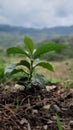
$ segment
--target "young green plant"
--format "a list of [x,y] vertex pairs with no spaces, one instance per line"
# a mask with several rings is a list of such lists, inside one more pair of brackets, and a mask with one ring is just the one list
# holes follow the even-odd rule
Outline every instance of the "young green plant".
[[[38,61],[38,62],[37,64],[36,59],[37,59],[41,56],[39,55],[43,55],[45,53],[52,51],[56,51],[61,49],[65,47],[65,46],[64,44],[60,44],[50,43],[44,44],[35,49],[34,43],[31,38],[30,38],[27,36],[25,36],[24,39],[24,49],[16,47],[12,47],[7,49],[7,54],[21,54],[27,57],[25,58],[27,59],[22,60],[18,63],[17,64],[13,64],[9,66],[11,68],[8,68],[8,71],[6,68],[5,73],[8,72],[9,69],[9,72],[13,73],[12,74],[20,72],[24,72],[27,76],[27,78],[30,84],[31,82],[32,84],[32,79],[36,79],[37,82],[41,83],[43,78],[40,76],[42,75],[38,76],[39,75],[34,76],[34,72],[35,68],[39,66],[51,71],[54,72],[54,69],[52,65],[46,61]],[[24,69],[20,68],[21,69],[16,69],[17,66],[23,66],[24,68]],[[27,69],[25,69],[26,66]],[[26,46],[26,50],[25,48]]]
[[59,130],[63,130],[62,127],[60,120],[58,115],[56,113],[56,118],[58,129]]

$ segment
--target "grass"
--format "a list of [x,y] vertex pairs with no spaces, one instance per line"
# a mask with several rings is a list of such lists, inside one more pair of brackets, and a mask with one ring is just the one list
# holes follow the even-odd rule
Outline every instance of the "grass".
[[[69,59],[71,60],[60,61],[62,62],[59,61],[59,62],[54,61],[56,62],[51,62],[51,63],[54,67],[55,68],[55,72],[51,72],[46,70],[47,69],[42,69],[41,67],[37,67],[36,71],[35,72],[35,73],[39,72],[38,73],[44,74],[46,81],[50,81],[55,83],[56,82],[60,82],[64,81],[73,80],[73,59]],[[2,73],[0,74],[3,74],[3,70],[5,67],[6,66],[9,64],[14,63],[12,62],[16,63],[18,61],[19,62],[21,58],[22,57],[18,57],[10,56],[10,58],[6,56],[7,57],[5,57],[1,59],[0,60],[0,73],[2,69]],[[16,77],[17,78],[23,74],[16,74],[15,76],[14,74],[14,79]],[[22,58],[23,60],[23,57]]]
[[[46,77],[47,81],[49,78],[49,80],[54,81],[59,81],[72,80],[73,78],[73,73],[70,72],[73,72],[73,66],[72,68],[73,64],[73,59],[70,59],[72,60],[68,60],[59,62],[54,61],[56,62],[51,62],[51,63],[54,67],[55,68],[55,72],[54,73],[46,70],[47,69],[41,70],[43,69],[39,68],[36,70],[40,73],[43,73]],[[67,63],[69,64],[66,64]],[[69,69],[68,70],[68,68],[69,68]]]

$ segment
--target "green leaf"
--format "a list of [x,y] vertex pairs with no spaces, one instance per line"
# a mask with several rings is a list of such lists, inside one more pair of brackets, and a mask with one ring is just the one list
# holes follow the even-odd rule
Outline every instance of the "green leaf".
[[18,65],[22,65],[26,67],[30,70],[30,63],[29,62],[25,60],[21,60],[17,65],[18,67]]
[[27,48],[32,55],[34,48],[34,44],[32,40],[32,39],[27,36],[25,36],[24,39],[24,43]]
[[66,47],[64,44],[60,44],[52,43],[46,43],[48,44],[44,44],[37,48],[35,52],[34,53],[34,59],[38,58],[39,56],[50,51],[55,51],[60,50]]
[[4,72],[4,74],[9,73],[11,73],[14,69],[16,66],[16,64],[11,64],[7,66],[6,65]]
[[39,74],[35,74],[37,75],[33,75],[31,81],[33,85],[41,85],[39,86],[43,88],[45,85],[45,83],[44,76]]
[[28,53],[26,53],[23,49],[16,47],[12,47],[7,49],[7,54],[14,54],[19,53],[20,54],[24,54],[29,57]]
[[54,72],[54,68],[53,67],[50,63],[46,62],[40,62],[38,63],[33,67],[40,66],[44,68]]
[[29,75],[27,72],[22,69],[14,69],[11,73],[11,74],[15,74],[21,72],[25,73],[25,74]]
[[57,125],[59,130],[63,130],[62,127],[60,120],[57,114],[56,115]]

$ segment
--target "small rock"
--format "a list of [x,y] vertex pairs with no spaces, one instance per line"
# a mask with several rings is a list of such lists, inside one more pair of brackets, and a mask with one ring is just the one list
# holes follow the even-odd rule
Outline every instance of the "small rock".
[[53,105],[54,108],[56,112],[61,112],[61,110],[57,105]]
[[67,111],[69,109],[67,108],[61,108],[63,111]]
[[38,114],[38,110],[37,109],[33,109],[32,112],[32,114]]
[[44,125],[43,128],[45,130],[49,129],[48,128],[48,125]]
[[56,120],[56,116],[53,116],[53,120]]
[[48,120],[47,124],[49,125],[53,123],[53,121],[52,120]]
[[48,105],[44,105],[43,108],[47,110],[51,109],[50,108],[50,104],[46,104]]
[[73,110],[73,101],[71,104],[70,102],[69,109],[72,110]]
[[37,130],[41,130],[41,126],[36,126],[36,128]]
[[15,92],[17,90],[24,90],[25,87],[23,85],[15,84],[14,88]]
[[52,116],[48,113],[47,112],[45,116],[47,119],[51,117]]
[[50,85],[52,86],[46,86],[46,90],[49,91],[55,89],[57,87],[54,85]]
[[2,112],[3,111],[0,111],[0,115]]
[[72,119],[69,123],[70,127],[73,128],[73,121]]
[[23,129],[26,130],[27,130],[27,127],[24,126]]
[[29,122],[24,118],[22,118],[20,122],[21,125],[26,124]]
[[31,129],[29,122],[27,126],[28,130],[32,130]]

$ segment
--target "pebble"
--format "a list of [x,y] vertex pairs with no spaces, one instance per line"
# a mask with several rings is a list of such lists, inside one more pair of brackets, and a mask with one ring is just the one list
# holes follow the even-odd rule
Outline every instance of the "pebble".
[[33,109],[32,112],[34,114],[38,114],[38,110],[37,109]]
[[0,111],[0,115],[2,112],[3,111]]
[[57,105],[53,105],[54,108],[56,112],[61,112],[61,110]]
[[48,125],[44,125],[43,128],[45,130],[49,129],[48,128]]
[[15,84],[14,89],[14,91],[20,90],[24,90],[25,87],[23,85]]
[[50,104],[46,104],[48,105],[44,105],[43,108],[47,110],[51,109],[50,108]]
[[73,121],[72,119],[69,123],[70,127],[73,128]]
[[63,111],[67,111],[69,109],[67,108],[61,108]]
[[29,122],[24,118],[22,118],[20,122],[21,125],[26,124]]
[[57,87],[54,85],[50,86],[46,86],[46,90],[49,91],[55,89]]
[[56,120],[56,116],[53,116],[53,120]]

